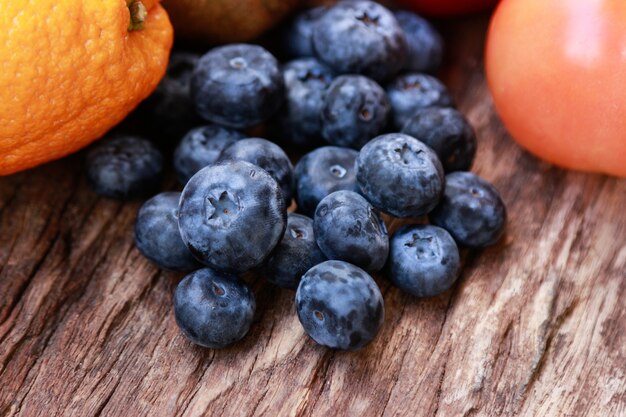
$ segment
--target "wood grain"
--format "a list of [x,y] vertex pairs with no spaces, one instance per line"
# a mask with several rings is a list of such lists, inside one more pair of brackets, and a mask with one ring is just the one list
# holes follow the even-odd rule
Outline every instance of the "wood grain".
[[475,170],[499,187],[508,206],[510,221],[505,239],[498,246],[465,256],[465,269],[458,285],[440,297],[423,300],[408,297],[378,278],[385,297],[385,327],[373,344],[359,353],[339,353],[316,346],[302,331],[293,309],[293,292],[268,286],[262,278],[252,279],[259,312],[250,334],[234,348],[216,351],[195,347],[178,332],[171,310],[171,296],[180,275],[162,272],[144,260],[133,246],[132,225],[140,202],[121,203],[96,197],[87,186],[81,172],[81,154],[31,171],[0,179],[0,416],[260,416],[625,416],[626,412],[626,180],[563,171],[535,159],[518,148],[507,136],[493,110],[484,79],[481,54],[487,20],[481,17],[447,24],[445,29],[450,47],[449,61],[443,75],[460,106],[478,130],[480,145]]

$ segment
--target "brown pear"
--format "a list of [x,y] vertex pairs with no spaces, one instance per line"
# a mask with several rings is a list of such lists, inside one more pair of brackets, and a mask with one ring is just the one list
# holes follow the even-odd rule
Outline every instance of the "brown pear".
[[207,44],[219,44],[237,42],[246,42],[254,39],[270,28],[298,7],[307,3],[302,0],[162,0],[161,4],[165,7],[175,28],[175,35],[177,39]]

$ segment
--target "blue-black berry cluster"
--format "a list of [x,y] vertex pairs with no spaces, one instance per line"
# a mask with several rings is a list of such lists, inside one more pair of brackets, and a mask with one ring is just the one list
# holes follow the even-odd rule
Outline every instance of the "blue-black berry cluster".
[[[136,247],[150,260],[164,269],[192,272],[179,283],[174,296],[174,316],[183,334],[196,344],[218,349],[243,339],[252,324],[256,306],[253,292],[241,276],[256,271],[274,285],[295,290],[295,309],[305,332],[319,344],[336,349],[357,350],[374,340],[384,321],[384,300],[372,274],[380,272],[397,288],[418,297],[433,297],[451,288],[462,270],[459,247],[482,248],[497,243],[506,226],[506,208],[496,188],[470,171],[477,147],[473,128],[457,109],[445,85],[433,75],[443,60],[443,39],[427,21],[408,11],[391,11],[376,2],[357,0],[305,11],[286,24],[273,53],[260,45],[238,44],[216,47],[203,55],[174,52],[171,69],[150,102],[152,119],[178,126],[163,131],[164,136],[179,131],[172,159],[175,175],[184,188],[179,192],[165,192],[152,197],[139,209],[135,227]],[[165,167],[163,154],[149,141],[135,135],[117,136],[94,145],[87,157],[89,180],[100,195],[129,199],[156,191]],[[417,219],[389,236],[383,213],[390,218]],[[305,154],[294,164],[279,144],[287,145]],[[286,56],[290,61],[281,64],[275,56]]]

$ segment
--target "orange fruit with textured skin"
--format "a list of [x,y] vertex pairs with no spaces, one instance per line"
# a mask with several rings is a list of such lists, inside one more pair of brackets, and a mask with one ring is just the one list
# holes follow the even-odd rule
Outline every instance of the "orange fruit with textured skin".
[[10,174],[69,154],[97,139],[118,123],[155,88],[165,72],[173,38],[173,31],[166,13],[156,0],[12,0],[3,2],[0,15],[0,175]]

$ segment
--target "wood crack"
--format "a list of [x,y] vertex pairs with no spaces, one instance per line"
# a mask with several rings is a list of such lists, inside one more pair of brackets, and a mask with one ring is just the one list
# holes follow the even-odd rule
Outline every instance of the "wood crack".
[[329,383],[328,374],[331,369],[333,363],[335,358],[335,352],[336,351],[332,350],[326,361],[326,365],[323,371],[323,376],[320,380],[320,389],[318,393],[315,397],[315,401],[313,403],[311,408],[314,409],[328,383]]
[[[46,249],[40,261],[35,266],[16,295],[8,311],[13,311],[19,303],[27,289],[28,285],[37,274],[38,273],[48,257],[58,239],[58,237],[54,239]],[[26,332],[22,336],[12,347],[12,351],[10,350],[7,357],[0,366],[0,376],[2,376],[3,371],[15,352],[26,336]],[[8,336],[12,327],[0,337],[0,343],[4,341]],[[2,326],[9,318],[13,316],[12,314],[8,314],[4,320],[0,322]]]
[[264,389],[262,394],[254,406],[251,413],[253,416],[257,415],[256,412],[261,403],[265,398],[266,397],[270,387],[269,388],[268,382],[271,381],[272,376],[275,368],[271,366],[269,374],[265,382]]
[[[106,340],[110,339],[112,334],[124,321],[130,312],[132,308],[139,304],[145,297],[153,287],[161,272],[160,270],[155,270],[147,284],[136,298],[125,300],[121,308],[116,312],[106,328],[103,336],[100,339],[104,345]],[[101,333],[101,328],[97,334]],[[106,325],[106,322],[102,323]]]
[[[44,250],[40,258],[35,264],[33,269],[28,276],[19,287],[15,295],[3,314],[0,317],[0,326],[2,326],[8,319],[11,315],[12,310],[16,308],[34,277],[36,276],[47,259],[59,238],[59,234],[57,233]],[[1,343],[4,338],[0,338]]]
[[[207,363],[205,363],[203,358],[200,359],[197,366],[194,370],[191,375],[195,375],[199,373],[199,377],[195,379],[195,384],[191,392],[187,395],[183,401],[183,406],[181,406],[181,410],[178,415],[182,416],[186,414],[188,409],[196,396],[200,388],[200,382],[203,380],[213,361],[215,356],[215,351],[211,349],[211,354],[209,359]],[[201,372],[197,371],[201,368]]]
[[577,299],[574,299],[555,319],[550,328],[549,334],[544,338],[537,356],[530,369],[530,373],[527,378],[527,381],[520,390],[518,397],[518,409],[522,408],[532,387],[540,377],[544,368],[548,353],[552,345],[554,337],[560,328],[564,323],[573,313],[577,304]]
[[[316,371],[311,379],[309,383],[309,390],[304,401],[303,400],[295,415],[299,416],[309,416],[312,412],[305,412],[307,408],[313,409],[324,388],[326,379],[326,375],[331,362],[331,360],[334,355],[334,351],[330,350],[326,350],[317,362]],[[319,384],[319,388],[315,396],[314,403],[310,405],[309,401],[313,387],[317,384]]]
[[[384,415],[387,408],[390,400],[399,380],[397,372],[394,376],[394,381],[392,385],[388,391],[388,394],[381,412],[380,414]],[[402,354],[398,366],[400,372],[405,360],[407,354],[410,348],[410,344],[405,342],[409,339],[409,334],[405,333],[404,337],[402,337],[401,341],[402,346],[406,346]],[[394,327],[397,327],[401,319],[404,315],[406,307],[406,303],[403,303],[402,310],[398,318],[394,324]]]
[[111,390],[104,399],[102,403],[100,404],[99,405],[95,412],[93,416],[96,417],[100,417],[116,391],[118,386],[119,386],[121,379],[118,379],[115,384]]
[[[442,393],[442,389],[445,378],[447,365],[449,363],[445,359],[439,380],[434,401],[435,405],[433,416],[437,416],[440,405]],[[449,348],[445,356],[446,358],[449,357],[451,348]]]
[[49,330],[43,341],[42,347],[35,361],[35,362],[22,382],[27,381],[31,375],[33,371],[35,372],[32,377],[31,381],[19,402],[17,409],[19,411],[15,414],[20,414],[24,401],[27,399],[39,376],[40,363],[44,355],[43,354],[48,347],[51,340],[56,330],[60,326],[59,322],[55,327]]
[[[11,315],[12,310],[15,308],[22,298],[32,280],[37,274],[48,258],[51,252],[56,247],[62,232],[57,228],[52,237],[48,240],[48,244],[44,249],[40,258],[36,263],[33,270],[19,287],[16,293],[8,307],[5,311],[0,311],[0,326],[6,322]],[[45,241],[45,233],[49,233],[53,217],[61,219],[66,211],[72,198],[76,195],[77,190],[76,186],[77,182],[75,180],[72,189],[72,190],[61,206],[60,210],[56,211],[51,210],[50,214],[44,223],[45,225],[35,240],[36,242]],[[8,254],[7,261],[11,257],[12,249]],[[0,274],[4,266],[0,265]],[[0,342],[3,340],[0,337]]]

